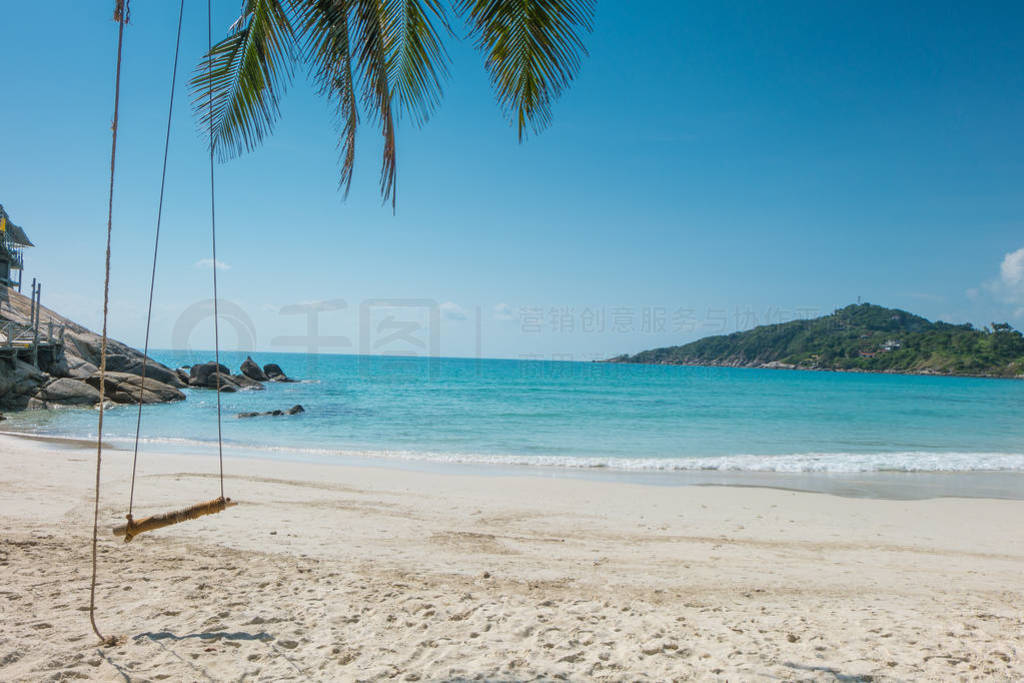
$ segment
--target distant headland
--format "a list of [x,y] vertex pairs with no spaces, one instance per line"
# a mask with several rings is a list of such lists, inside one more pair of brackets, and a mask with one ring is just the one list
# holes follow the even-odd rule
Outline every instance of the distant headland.
[[632,355],[625,354],[606,360],[612,363],[623,363],[797,369],[887,373],[1015,378],[1024,378],[1024,335],[1006,323],[996,323],[979,330],[968,323],[960,325],[931,321],[906,311],[865,303],[849,305],[825,316],[756,327],[747,331],[708,337],[684,345],[652,349]]

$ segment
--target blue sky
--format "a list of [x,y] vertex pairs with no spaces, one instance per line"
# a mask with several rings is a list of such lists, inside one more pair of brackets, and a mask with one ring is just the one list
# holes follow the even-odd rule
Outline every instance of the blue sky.
[[[315,97],[301,72],[287,94],[277,132],[259,151],[216,168],[221,297],[229,303],[224,346],[286,351],[439,353],[443,355],[593,359],[806,315],[818,315],[861,298],[956,322],[1024,321],[1024,31],[1024,7],[1018,3],[624,2],[601,2],[579,80],[556,106],[553,126],[521,146],[495,104],[478,54],[466,43],[451,44],[452,70],[441,109],[422,130],[406,122],[399,130],[399,188],[397,216],[378,197],[380,137],[366,124],[358,141],[355,181],[348,201],[338,193],[335,139],[328,106]],[[44,303],[93,328],[99,327],[116,28],[106,3],[57,2],[5,4],[0,125],[0,202],[39,246],[28,253],[26,275],[44,282]],[[111,333],[130,343],[142,343],[177,3],[135,0],[126,39],[114,233]],[[210,348],[213,332],[201,304],[211,296],[206,156],[179,77],[151,345]],[[186,0],[183,69],[189,72],[205,47],[205,3]],[[221,36],[239,9],[235,2],[216,2],[215,31]],[[316,320],[318,341],[310,343],[306,304],[326,301]]]

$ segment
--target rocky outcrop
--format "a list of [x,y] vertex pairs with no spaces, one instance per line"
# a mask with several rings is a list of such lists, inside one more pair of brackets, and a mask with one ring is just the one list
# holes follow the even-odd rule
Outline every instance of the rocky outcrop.
[[268,376],[260,366],[254,362],[251,357],[247,357],[245,361],[241,365],[240,372],[246,377],[259,382],[264,382],[268,381]]
[[0,360],[0,408],[19,410],[28,407],[30,401],[42,386],[50,380],[50,376],[28,363],[16,359],[12,361]]
[[83,380],[87,378],[97,371],[98,371],[98,367],[89,362],[82,359],[77,359],[73,365],[69,363],[67,376],[70,377]]
[[248,418],[266,416],[276,416],[295,415],[306,412],[302,405],[296,405],[286,411],[284,411],[279,409],[271,411],[261,412],[245,412],[237,414],[236,418]]
[[98,389],[85,381],[68,377],[54,379],[41,387],[33,397],[49,405],[77,405],[92,406],[99,402],[100,398]]
[[[15,410],[67,405],[80,406],[92,405],[99,401],[99,367],[102,350],[102,337],[42,306],[39,311],[40,326],[43,330],[64,328],[63,347],[49,347],[47,354],[39,354],[39,368],[18,359],[0,358],[0,409]],[[293,382],[275,362],[261,367],[249,356],[242,364],[240,374],[233,374],[226,366],[212,362],[176,369],[169,368],[116,340],[107,339],[107,371],[103,397],[118,403],[138,403],[154,403],[184,400],[186,396],[179,390],[186,387],[216,389],[219,383],[222,392],[265,389],[263,382]],[[0,288],[0,319],[28,325],[31,315],[31,301],[10,288]],[[295,414],[303,409],[297,405],[286,414]]]
[[216,372],[208,375],[206,384],[197,384],[191,385],[196,387],[216,390],[218,389],[223,393],[233,393],[239,391],[240,387],[234,380],[232,375],[221,372]]
[[266,389],[262,383],[243,374],[231,375],[231,380],[237,385],[239,389],[244,391],[251,390],[261,391]]
[[[91,398],[98,400],[98,379],[90,385],[89,380],[98,373],[103,337],[45,307],[39,309],[39,323],[42,330],[65,328],[64,345],[54,353],[40,354],[38,368],[17,359],[0,358],[0,409],[46,408],[52,405],[87,405]],[[107,371],[136,377],[140,383],[144,358],[146,367],[145,401],[180,400],[185,397],[177,389],[186,385],[176,372],[117,340],[107,339]],[[31,317],[31,300],[12,289],[0,286],[0,319],[29,325]]]
[[[185,400],[185,395],[175,387],[163,383],[149,377],[143,378],[137,375],[121,372],[107,372],[103,382],[105,397],[117,403],[136,403],[140,402],[144,404],[161,403]],[[98,371],[86,380],[89,385],[98,390],[101,383]]]
[[294,382],[295,380],[288,378],[278,364],[270,363],[264,366],[263,370],[269,381],[276,382]]
[[225,377],[230,378],[231,372],[226,366],[211,361],[206,363],[198,364],[191,366],[189,370],[189,374],[190,378],[188,384],[193,387],[210,388],[217,388],[217,374],[220,373],[222,381]]
[[[102,337],[76,325],[67,320],[69,327],[65,334],[64,357],[67,363],[69,376],[89,377],[84,373],[91,369],[93,373],[99,368],[102,344]],[[142,375],[144,354],[116,340],[109,339],[107,351],[107,370],[137,375]],[[179,388],[185,386],[175,371],[149,357],[145,362],[145,373],[147,378],[152,378],[162,383]],[[69,326],[73,324],[76,330]]]
[[216,389],[219,376],[221,391],[227,392],[253,390],[258,391],[265,390],[263,382],[291,382],[295,381],[287,377],[277,364],[268,364],[265,371],[259,367],[251,357],[247,357],[241,366],[241,372],[237,374],[231,374],[230,370],[222,364],[211,361],[186,368],[178,368],[177,373],[183,378],[188,377],[187,385],[191,387],[209,389]]
[[151,359],[145,362],[145,369],[143,369],[143,358],[140,353],[133,357],[118,353],[119,354],[108,354],[107,361],[107,371],[122,372],[137,375],[142,375],[173,387],[181,388],[186,385],[178,375],[176,371],[156,362]]
[[190,368],[190,377],[189,386],[196,388],[213,389],[215,390],[219,388],[221,392],[229,393],[238,391],[240,387],[226,366],[212,362],[195,365]]

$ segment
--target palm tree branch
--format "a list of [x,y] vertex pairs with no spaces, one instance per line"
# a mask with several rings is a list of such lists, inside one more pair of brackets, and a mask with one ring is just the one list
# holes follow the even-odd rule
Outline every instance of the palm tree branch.
[[352,69],[348,17],[350,9],[350,0],[291,0],[291,6],[296,18],[297,38],[304,59],[309,66],[310,75],[320,94],[326,96],[334,106],[339,132],[339,159],[341,167],[339,186],[347,198],[351,185],[355,155],[355,137],[359,119]]
[[434,27],[435,19],[447,33],[451,32],[443,7],[437,0],[387,0],[384,7],[386,20],[385,37],[385,52],[388,57],[388,75],[392,91],[396,94],[403,111],[410,114],[419,123],[425,122],[440,102],[442,94],[442,83],[448,74],[447,64],[448,59],[441,36]]
[[392,106],[392,95],[389,82],[389,62],[387,52],[387,19],[382,0],[352,0],[353,6],[355,57],[363,93],[362,98],[365,106],[380,123],[384,144],[380,187],[384,202],[390,197],[394,211],[396,205],[396,158],[395,127]]
[[478,48],[485,52],[485,65],[500,106],[516,125],[521,142],[528,127],[536,134],[550,124],[552,104],[572,82],[579,70],[582,58],[587,52],[582,40],[582,33],[590,32],[595,0],[457,0],[457,12],[466,17]]
[[194,109],[199,116],[200,128],[210,136],[212,146],[222,160],[234,157],[253,149],[271,132],[279,114],[279,99],[291,79],[291,62],[294,57],[294,37],[290,22],[279,0],[246,0],[242,15],[225,38],[213,46],[196,68],[190,83]]

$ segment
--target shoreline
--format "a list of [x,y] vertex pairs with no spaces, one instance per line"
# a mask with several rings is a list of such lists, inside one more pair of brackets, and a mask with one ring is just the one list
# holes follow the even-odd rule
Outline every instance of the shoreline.
[[710,363],[654,362],[640,362],[611,358],[603,360],[595,360],[590,362],[615,365],[656,366],[673,367],[724,368],[750,370],[782,370],[848,374],[891,375],[913,377],[937,377],[1006,380],[1024,380],[1024,375],[965,374],[959,373],[947,373],[935,371],[921,372],[912,372],[889,370],[868,370],[856,368],[840,368],[806,367],[784,364],[779,364],[775,361],[753,365],[749,364]]
[[[564,479],[664,487],[724,487],[766,489],[794,492],[826,494],[840,497],[886,500],[924,500],[942,498],[966,498],[1000,500],[1024,500],[1024,472],[1012,470],[946,471],[802,472],[707,470],[668,470],[632,471],[601,467],[565,467],[538,465],[473,462],[447,462],[397,457],[324,453],[292,453],[287,457],[274,457],[274,451],[259,450],[242,445],[225,445],[225,459],[241,462],[262,461],[419,472],[446,475],[471,475],[485,477],[532,477],[542,479]],[[87,439],[0,430],[0,443],[7,437],[95,451],[96,441]],[[167,443],[154,444],[146,442],[139,453],[215,457],[211,444],[203,454],[198,444],[190,443],[174,447]],[[128,452],[132,451],[105,439],[104,450]]]
[[[760,679],[1017,679],[1024,675],[1019,604],[1024,598],[1024,502],[980,499],[878,500],[745,487],[664,487],[560,477],[490,476],[226,457],[225,491],[239,507],[142,536],[127,545],[109,533],[126,513],[132,454],[120,449],[105,453],[100,504],[98,622],[120,644],[97,647],[88,619],[94,456],[82,443],[64,446],[0,435],[0,560],[5,570],[5,627],[0,649],[0,679],[307,678],[318,680],[584,678],[594,680],[697,678]],[[139,517],[209,499],[219,487],[215,457],[145,451],[140,457],[134,512]]]

